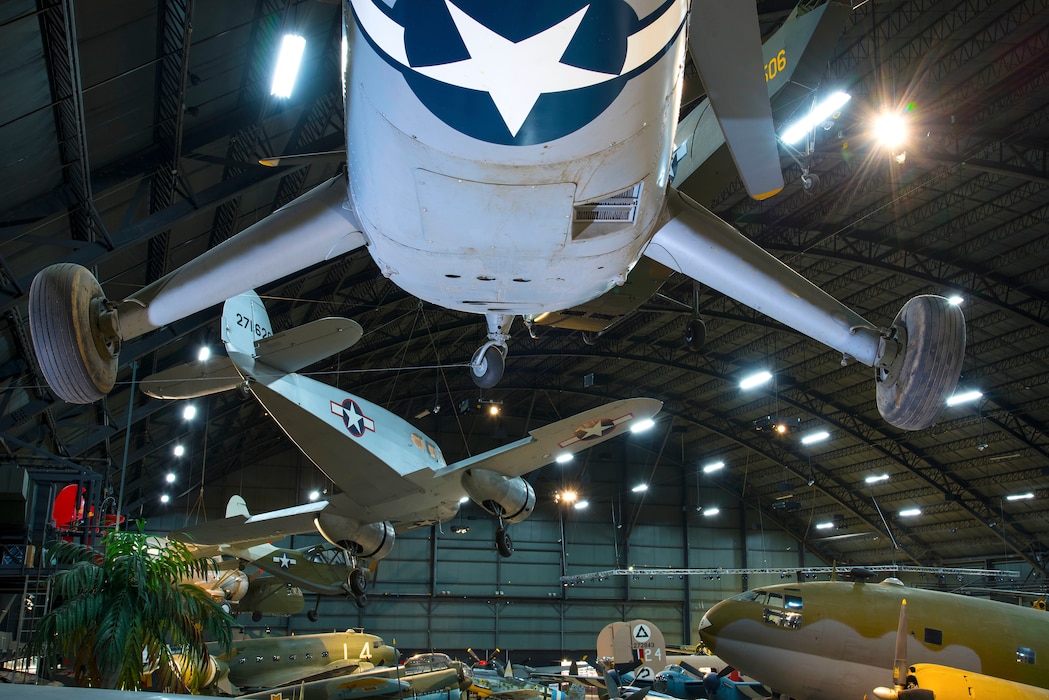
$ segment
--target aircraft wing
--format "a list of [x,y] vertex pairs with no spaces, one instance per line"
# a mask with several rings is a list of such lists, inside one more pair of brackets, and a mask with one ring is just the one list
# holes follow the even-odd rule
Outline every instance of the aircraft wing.
[[[314,682],[338,676],[347,676],[354,673],[358,668],[370,669],[373,665],[356,658],[336,659],[322,668],[286,666],[280,667],[271,667],[252,676],[252,688],[276,688],[293,684]],[[390,685],[394,693],[399,689],[396,685]]]
[[210,521],[187,527],[169,534],[170,538],[193,545],[226,545],[229,550],[240,548],[251,542],[271,542],[291,535],[317,531],[313,521],[317,514],[328,506],[328,501],[320,501],[250,516],[239,514],[219,520]]
[[178,365],[150,376],[140,382],[140,387],[144,393],[155,398],[172,400],[195,398],[234,389],[244,381],[229,358],[219,356],[203,361]]
[[560,454],[579,452],[629,431],[634,424],[653,418],[663,406],[661,401],[648,398],[637,398],[616,401],[530,431],[527,437],[509,444],[452,464],[437,472],[435,478],[470,468],[483,468],[511,477],[521,476],[550,463]]

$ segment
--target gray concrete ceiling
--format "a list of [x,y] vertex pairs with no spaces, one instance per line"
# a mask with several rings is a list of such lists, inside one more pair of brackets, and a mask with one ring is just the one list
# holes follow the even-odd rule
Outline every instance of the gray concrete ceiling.
[[[705,479],[762,512],[830,562],[939,564],[1012,560],[1044,573],[1049,555],[1049,274],[1049,3],[970,0],[864,2],[852,14],[822,81],[851,91],[853,103],[803,162],[821,181],[813,192],[801,187],[801,164],[782,154],[787,189],[768,201],[754,202],[736,179],[707,202],[716,213],[874,323],[888,324],[910,295],[962,294],[969,333],[962,383],[982,389],[984,400],[945,410],[934,427],[908,434],[888,426],[877,414],[872,371],[840,364],[840,355],[703,286],[698,300],[709,338],[701,353],[686,351],[682,337],[693,303],[693,281],[674,276],[646,303],[596,338],[576,331],[539,327],[536,339],[515,324],[505,380],[488,393],[510,415],[541,423],[615,398],[645,395],[666,401],[660,436],[653,443],[652,479],[687,506],[681,479]],[[188,434],[177,404],[136,395],[127,432],[133,361],[140,377],[193,358],[200,342],[218,345],[217,306],[124,346],[117,389],[93,406],[72,406],[56,399],[44,385],[28,342],[26,295],[35,272],[56,261],[77,261],[94,269],[110,297],[122,297],[235,233],[337,171],[337,162],[270,169],[254,164],[260,156],[337,149],[343,145],[337,47],[341,36],[339,5],[310,1],[169,2],[10,0],[0,8],[0,39],[6,56],[0,72],[0,383],[0,459],[32,468],[100,474],[110,494],[123,479],[127,511],[148,516],[159,508],[158,481],[171,465],[170,447]],[[462,367],[485,334],[480,319],[420,303],[385,280],[360,251],[263,289],[278,329],[333,314],[355,318],[367,331],[360,345],[310,370],[409,419],[436,403],[451,407],[479,396]],[[210,474],[226,474],[290,446],[257,405],[231,394],[202,401],[209,439],[191,440],[192,458]],[[301,85],[291,101],[266,96],[274,38],[284,26],[300,27],[310,43]],[[414,421],[440,439],[450,459],[483,449],[494,439],[474,415],[456,419],[447,412]],[[915,127],[902,165],[869,143],[869,116],[881,106],[906,104]],[[779,439],[754,428],[765,415],[798,418],[800,430]],[[768,366],[777,379],[762,391],[742,392],[736,385],[743,372]],[[784,17],[785,2],[759,2],[766,32]],[[820,427],[832,438],[807,448],[796,438]],[[728,466],[715,476],[696,473],[714,457]],[[924,515],[905,521],[896,512],[919,506]],[[863,479],[878,472],[891,478],[871,488]],[[838,518],[830,535],[813,524]],[[1006,495],[1031,491],[1032,500],[1008,501]],[[190,498],[200,477],[180,496]]]

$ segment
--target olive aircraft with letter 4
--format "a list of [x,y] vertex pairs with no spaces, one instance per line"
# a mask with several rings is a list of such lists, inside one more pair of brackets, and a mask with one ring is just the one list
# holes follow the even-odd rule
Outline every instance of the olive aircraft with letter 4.
[[894,578],[875,584],[833,581],[774,585],[750,590],[712,606],[700,623],[702,641],[727,663],[780,693],[798,700],[859,700],[876,697],[882,700],[1049,700],[1049,615],[1043,610],[958,594],[908,587]]
[[[307,589],[322,593],[349,592],[363,608],[369,583],[363,560],[378,561],[390,553],[397,533],[446,521],[456,515],[465,496],[496,518],[495,546],[504,558],[514,552],[507,526],[525,519],[535,510],[535,491],[523,476],[563,455],[570,455],[619,436],[657,416],[663,402],[645,397],[614,401],[533,430],[517,441],[448,465],[437,443],[406,421],[370,401],[294,372],[353,345],[364,333],[356,321],[331,317],[275,334],[262,301],[255,292],[246,292],[225,302],[221,334],[228,355],[168,369],[142,381],[143,391],[157,398],[177,399],[242,388],[252,393],[297,447],[339,488],[328,499],[252,516],[239,496],[230,500],[225,519],[202,523],[171,533],[170,537],[204,549],[238,542],[224,552],[254,563]],[[302,533],[317,533],[344,553],[345,568],[323,567],[292,550],[278,550],[268,543]],[[332,571],[343,571],[346,586],[332,580]]]
[[[901,429],[920,430],[933,424],[958,381],[966,344],[962,311],[937,295],[916,296],[890,321],[873,323],[825,292],[671,184],[683,150],[675,140],[688,51],[748,193],[759,199],[774,195],[784,184],[769,94],[790,62],[776,56],[774,76],[761,46],[756,3],[752,0],[506,0],[497,4],[459,0],[345,0],[344,96],[347,169],[127,298],[108,299],[90,270],[70,262],[51,265],[35,276],[29,294],[29,325],[41,372],[56,395],[72,403],[90,403],[107,394],[115,384],[122,344],[240,294],[365,247],[383,275],[420,300],[484,317],[488,337],[469,358],[472,377],[481,388],[495,387],[503,374],[515,318],[530,329],[540,317],[586,303],[625,283],[643,257],[708,286],[838,351],[843,361],[873,367],[878,408],[884,420]],[[333,410],[361,432],[370,431],[361,403],[344,396]]]

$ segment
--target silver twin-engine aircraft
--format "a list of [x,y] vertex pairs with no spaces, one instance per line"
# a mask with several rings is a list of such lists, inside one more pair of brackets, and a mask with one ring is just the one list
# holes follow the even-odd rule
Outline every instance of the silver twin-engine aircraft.
[[[294,372],[355,344],[363,334],[360,325],[346,318],[327,318],[274,334],[261,299],[252,290],[227,301],[223,308],[222,337],[228,355],[172,368],[143,380],[142,390],[159,399],[182,399],[246,387],[298,447],[337,487],[328,499],[252,516],[241,498],[232,498],[225,519],[198,524],[170,534],[171,538],[249,561],[282,578],[317,593],[352,594],[363,608],[369,580],[362,561],[378,561],[390,553],[397,533],[452,519],[466,495],[498,520],[494,544],[503,557],[514,552],[507,526],[530,517],[536,503],[535,490],[522,476],[554,461],[559,455],[576,453],[630,431],[631,427],[655,417],[663,405],[658,399],[638,398],[615,401],[533,430],[520,440],[448,465],[438,445],[411,424],[370,401]],[[323,579],[337,568],[308,561],[308,554],[262,545],[299,533],[316,533],[345,552],[345,586]]]
[[519,315],[528,326],[538,317],[587,302],[624,283],[642,255],[693,278],[841,352],[844,360],[875,368],[879,410],[888,422],[904,430],[931,426],[958,378],[966,341],[962,313],[939,296],[920,296],[907,302],[891,325],[871,324],[670,185],[686,50],[690,51],[739,172],[752,197],[767,198],[783,187],[754,1],[685,0],[345,0],[347,170],[180,268],[122,300],[109,300],[88,270],[68,263],[48,267],[35,278],[30,295],[30,329],[42,371],[56,395],[75,403],[91,403],[113,388],[120,343],[325,260],[366,246],[382,274],[418,298],[451,309],[485,315],[489,338],[472,356],[471,371],[478,386],[493,387],[502,376],[512,322]]

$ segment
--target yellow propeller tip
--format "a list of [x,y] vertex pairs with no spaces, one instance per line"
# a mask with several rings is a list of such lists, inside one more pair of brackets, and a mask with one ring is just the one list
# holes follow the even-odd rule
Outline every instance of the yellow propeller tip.
[[268,167],[274,167],[279,166],[280,158],[267,158],[265,159],[260,159],[258,164]]

